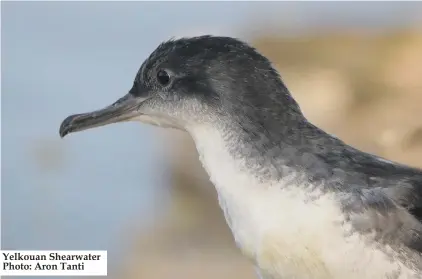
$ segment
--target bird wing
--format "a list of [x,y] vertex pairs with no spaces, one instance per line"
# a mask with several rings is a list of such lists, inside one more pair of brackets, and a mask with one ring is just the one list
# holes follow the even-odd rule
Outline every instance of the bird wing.
[[349,196],[343,204],[343,208],[346,214],[348,220],[352,225],[354,230],[364,235],[369,234],[373,235],[376,241],[394,246],[401,247],[405,246],[414,252],[418,253],[422,260],[422,223],[419,216],[415,216],[412,209],[407,208],[403,205],[396,203],[393,198],[388,196],[382,188],[361,190],[359,194],[355,193]]
[[397,208],[398,220],[400,221],[399,225],[408,230],[407,237],[404,241],[408,247],[422,253],[422,180],[419,176],[415,177],[406,178],[399,182],[398,182],[396,186],[390,187],[383,189],[387,197],[393,201]]
[[338,192],[345,215],[349,220],[354,230],[363,234],[375,235],[377,241],[390,244],[395,243],[400,247],[407,246],[411,252],[416,253],[422,269],[422,170],[403,165],[357,149],[349,145],[337,138],[308,123],[307,139],[312,147],[312,153],[318,158],[318,162],[324,162],[323,168],[329,170],[328,174],[333,180],[326,183],[336,186],[331,188]]
[[390,243],[395,243],[400,246],[405,246],[418,254],[422,258],[422,171],[411,167],[399,164],[374,156],[371,158],[362,153],[359,165],[355,165],[354,172],[366,175],[366,187],[362,187],[358,188],[346,195],[345,202],[343,202],[344,208],[353,225],[356,230],[362,233],[375,233],[375,237],[379,242]]
[[344,186],[340,186],[343,190],[340,198],[345,214],[349,218],[354,229],[362,234],[371,233],[379,242],[396,243],[400,246],[404,245],[422,257],[422,170],[414,168],[387,160],[383,158],[358,150],[341,143],[341,151],[329,150],[323,150],[326,156],[322,157],[328,165],[340,171],[343,178]]

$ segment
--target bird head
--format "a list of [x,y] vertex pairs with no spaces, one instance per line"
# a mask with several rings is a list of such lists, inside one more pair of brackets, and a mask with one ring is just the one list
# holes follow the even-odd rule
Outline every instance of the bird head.
[[126,121],[139,121],[159,126],[175,128],[187,131],[191,128],[200,125],[213,125],[231,122],[241,124],[250,121],[259,121],[270,118],[293,118],[300,112],[298,107],[281,80],[278,73],[271,65],[268,59],[261,55],[252,47],[242,41],[229,37],[202,36],[167,41],[159,45],[143,63],[136,75],[132,87],[127,94],[103,109],[69,116],[62,122],[59,136],[63,137],[70,133],[119,122]]

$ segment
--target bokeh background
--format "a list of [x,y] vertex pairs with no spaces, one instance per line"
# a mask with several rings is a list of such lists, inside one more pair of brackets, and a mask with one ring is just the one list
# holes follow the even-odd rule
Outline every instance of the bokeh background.
[[422,2],[134,2],[2,2],[1,7],[1,220],[1,249],[107,249],[109,253],[109,278],[169,279],[174,278],[256,278],[251,265],[237,251],[218,207],[214,191],[200,165],[193,145],[188,136],[179,132],[162,130],[137,123],[127,123],[109,126],[72,135],[63,140],[59,138],[58,127],[66,115],[92,110],[108,104],[127,92],[138,68],[151,51],[162,41],[174,37],[208,34],[236,36],[251,43],[272,60],[311,121],[356,147],[410,165],[422,167]]

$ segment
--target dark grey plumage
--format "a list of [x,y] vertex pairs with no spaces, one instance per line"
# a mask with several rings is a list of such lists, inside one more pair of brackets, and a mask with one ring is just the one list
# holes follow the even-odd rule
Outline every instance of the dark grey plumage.
[[[147,100],[132,105],[144,114],[152,113],[157,117],[164,115],[188,121],[209,122],[220,126],[225,133],[230,151],[234,158],[244,158],[253,173],[262,180],[277,180],[287,177],[293,171],[297,174],[292,179],[308,187],[318,187],[320,193],[334,193],[354,230],[363,234],[373,234],[378,243],[385,244],[397,251],[411,264],[422,270],[422,170],[392,162],[358,150],[316,127],[306,119],[277,72],[271,65],[270,61],[248,45],[236,39],[227,37],[202,36],[168,41],[160,45],[143,64],[137,74],[132,88],[126,98]],[[63,123],[60,130],[62,136],[85,128],[81,121],[94,121],[86,126],[100,126],[92,115],[83,114],[69,117]],[[163,86],[157,79],[157,73],[163,69],[169,74],[169,84]],[[180,126],[172,122],[168,126]]]

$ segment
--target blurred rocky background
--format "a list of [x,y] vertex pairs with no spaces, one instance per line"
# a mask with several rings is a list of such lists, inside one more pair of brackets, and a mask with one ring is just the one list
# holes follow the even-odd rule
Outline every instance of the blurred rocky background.
[[[193,35],[205,33],[233,35],[247,40],[271,60],[310,120],[322,128],[360,149],[400,162],[422,168],[422,5],[418,3],[296,3],[291,2],[269,3],[226,3],[190,4],[157,2],[107,6],[84,4],[16,6],[9,5],[9,21],[2,21],[6,28],[6,51],[2,55],[2,68],[7,69],[2,88],[2,150],[2,249],[109,249],[110,277],[123,279],[218,278],[256,278],[253,268],[237,251],[219,208],[214,190],[200,165],[191,139],[181,132],[158,130],[138,124],[124,124],[70,137],[65,143],[57,141],[58,124],[68,114],[98,107],[123,94],[129,86],[138,66],[159,40],[175,35]],[[125,39],[123,33],[139,33],[142,38],[135,42],[130,40],[106,49],[105,40],[78,42],[82,40],[72,28],[77,18],[89,30],[95,30],[92,17],[105,24],[112,14],[118,24],[100,28],[105,37]],[[64,24],[62,31],[69,39],[55,45],[58,53],[41,56],[50,60],[36,60],[27,48],[39,54],[45,45],[38,43],[35,35],[28,35],[25,26],[39,24],[36,35],[46,33],[53,43],[55,31],[40,19],[43,13],[50,14],[50,21]],[[28,133],[17,132],[33,114],[21,116],[23,95],[35,102],[40,98],[49,104],[46,115],[39,116],[37,123],[49,123],[43,134],[35,132],[37,125]],[[23,54],[37,61],[26,60],[32,75],[42,74],[37,81],[19,78],[16,56]],[[67,77],[51,77],[51,71],[56,70],[66,55],[73,57]],[[95,58],[77,58],[75,48],[79,50],[92,43],[92,53],[97,53]],[[137,50],[128,49],[127,43],[141,45],[141,40],[149,46],[133,59]],[[141,14],[149,18],[148,25],[139,22],[136,29],[133,24]],[[22,180],[23,170],[33,172],[34,181]],[[25,34],[27,45],[19,44],[13,34]],[[87,77],[83,76],[95,72],[105,67],[108,72]],[[148,30],[147,25],[159,29],[160,37]],[[26,113],[39,112],[34,106],[27,106]],[[122,78],[112,78],[116,71],[121,72]],[[169,10],[179,11],[179,16],[173,16]],[[107,92],[109,97],[101,99],[101,92]],[[71,24],[63,23],[63,14]],[[55,232],[43,238],[47,230]],[[17,149],[26,151],[18,157]],[[168,31],[169,24],[178,28]],[[18,204],[31,205],[18,209]],[[22,137],[27,140],[16,146]],[[9,63],[3,65],[3,56]],[[86,72],[77,72],[87,66]],[[21,107],[20,117],[15,113]]]

